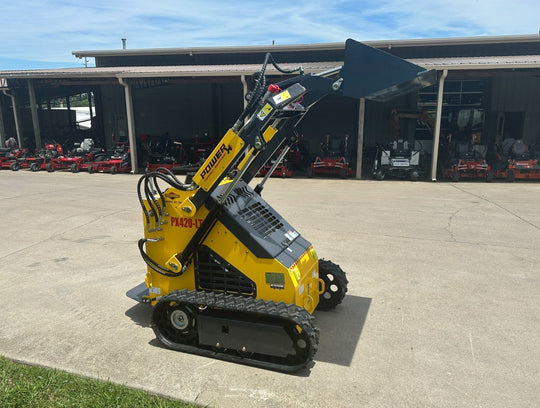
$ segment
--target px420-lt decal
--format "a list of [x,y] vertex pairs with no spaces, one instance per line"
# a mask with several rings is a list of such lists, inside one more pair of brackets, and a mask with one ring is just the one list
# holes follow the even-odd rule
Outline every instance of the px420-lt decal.
[[195,219],[184,217],[171,217],[171,226],[175,227],[188,228],[199,228],[203,221],[203,219]]

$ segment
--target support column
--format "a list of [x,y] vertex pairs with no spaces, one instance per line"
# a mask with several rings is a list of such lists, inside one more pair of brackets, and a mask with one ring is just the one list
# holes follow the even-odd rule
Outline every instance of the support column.
[[247,105],[247,101],[245,97],[248,92],[247,81],[246,83],[245,75],[241,75],[240,79],[241,79],[242,84],[243,88],[243,105],[244,109],[245,109]]
[[5,142],[7,138],[6,135],[4,122],[3,113],[3,108],[2,97],[0,97],[0,147],[5,147]]
[[53,129],[53,123],[52,112],[51,99],[49,98],[48,97],[46,103],[47,111],[46,118],[47,118],[46,122],[46,126],[48,130],[49,134],[54,134]]
[[35,90],[33,82],[30,78],[27,81],[29,97],[33,127],[36,149],[41,149],[41,138],[39,120],[37,105],[35,94]]
[[72,118],[71,112],[70,95],[66,96],[66,103],[68,119],[69,126],[71,131],[73,131],[75,128]]
[[357,147],[356,179],[362,179],[362,172],[363,150],[364,129],[365,119],[365,98],[359,98],[358,121]]
[[432,155],[431,177],[432,181],[436,181],[438,159],[438,155],[440,135],[441,122],[442,112],[442,105],[444,89],[444,81],[448,74],[448,70],[444,69],[439,79],[438,88],[438,93],[436,113],[435,126],[433,138]]
[[89,90],[87,94],[88,96],[88,101],[89,107],[90,119],[92,119],[93,115],[92,97],[92,92],[90,91]]
[[132,91],[131,87],[128,83],[124,82],[123,78],[119,77],[118,79],[120,84],[124,87],[125,96],[126,112],[127,121],[128,127],[128,136],[130,148],[131,161],[132,173],[134,174],[138,173],[137,147],[136,143],[135,128],[134,113],[133,108]]
[[15,94],[9,94],[5,89],[3,92],[5,95],[10,97],[12,101],[12,106],[17,137],[17,140],[19,148],[23,148],[23,139],[21,119],[18,110],[18,102],[17,98]]

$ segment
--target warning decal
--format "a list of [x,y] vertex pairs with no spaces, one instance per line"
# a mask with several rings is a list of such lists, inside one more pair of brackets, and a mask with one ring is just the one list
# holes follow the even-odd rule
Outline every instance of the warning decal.
[[273,109],[270,104],[266,103],[268,104],[264,105],[257,115],[257,117],[260,119],[258,120],[263,120],[272,110]]

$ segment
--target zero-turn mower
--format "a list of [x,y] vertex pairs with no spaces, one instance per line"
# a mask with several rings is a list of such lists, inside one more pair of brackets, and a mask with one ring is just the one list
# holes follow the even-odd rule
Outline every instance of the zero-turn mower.
[[[319,259],[314,247],[261,196],[265,179],[253,189],[249,184],[259,170],[280,148],[283,155],[297,140],[295,127],[315,103],[328,94],[383,100],[436,82],[435,73],[349,39],[345,48],[344,65],[318,74],[305,74],[301,68],[285,69],[278,66],[270,54],[266,55],[261,71],[255,74],[254,88],[246,95],[247,105],[236,122],[217,145],[197,172],[183,182],[167,170],[147,173],[138,181],[138,195],[142,209],[145,234],[138,244],[141,255],[147,266],[146,281],[127,292],[129,297],[152,305],[152,326],[157,338],[167,347],[176,350],[286,372],[298,371],[310,364],[318,348],[319,330],[314,324],[313,311],[335,308],[344,299],[348,281],[342,269],[332,261]],[[290,74],[299,70],[298,75],[269,86],[266,82],[265,72],[269,64],[282,73]]]
[[131,171],[130,148],[128,144],[118,144],[114,149],[112,153],[109,157],[98,157],[99,160],[96,160],[85,162],[81,168],[87,168],[88,173],[105,172],[113,174],[118,173],[128,173]]
[[16,139],[12,137],[5,141],[5,147],[0,147],[0,169],[10,169],[13,171],[17,171],[20,167],[25,167],[26,159],[28,155],[28,149],[19,149]]
[[[422,125],[432,133],[434,122],[429,112],[423,111],[402,110],[392,109],[390,117],[390,133],[392,141],[385,146],[378,145],[373,166],[372,173],[375,179],[382,180],[387,176],[399,178],[407,178],[413,181],[417,181],[422,173],[421,159],[422,149],[422,143],[416,139],[416,132],[413,138],[408,138],[403,131],[401,121],[406,120],[410,121],[414,119],[414,123]],[[410,142],[409,139],[415,139]]]
[[349,135],[347,134],[342,137],[333,137],[327,133],[320,144],[320,152],[308,169],[308,177],[312,177],[316,175],[332,175],[344,178],[355,175],[355,170],[350,166]]
[[451,157],[449,165],[443,172],[443,177],[456,182],[462,179],[483,179],[488,182],[493,181],[495,173],[492,171],[491,167],[487,162],[485,158],[486,153],[483,151],[486,146],[480,145],[471,145],[467,143],[458,143],[453,155]]
[[497,177],[505,178],[507,181],[512,182],[517,179],[522,180],[527,180],[529,179],[536,180],[540,179],[540,164],[534,152],[534,149],[531,148],[520,139],[505,139],[502,145],[502,153],[498,158],[504,158],[504,166],[499,166],[499,170],[497,172]]

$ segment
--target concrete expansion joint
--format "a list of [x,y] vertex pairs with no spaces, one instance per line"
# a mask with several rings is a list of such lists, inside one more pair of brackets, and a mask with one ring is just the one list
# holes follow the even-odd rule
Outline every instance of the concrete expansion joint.
[[465,190],[455,185],[451,185],[455,188],[461,191],[466,194],[473,196],[487,202],[488,203],[497,207],[508,213],[514,217],[536,229],[536,230],[540,230],[540,226],[537,225],[526,219],[502,205],[486,198],[482,196]]

